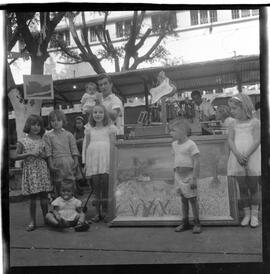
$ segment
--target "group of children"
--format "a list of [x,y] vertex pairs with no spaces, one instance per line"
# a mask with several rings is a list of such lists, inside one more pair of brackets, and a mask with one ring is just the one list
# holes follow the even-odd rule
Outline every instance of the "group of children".
[[[95,93],[95,85],[87,85],[91,91],[83,102],[83,110],[89,117],[89,122],[85,128],[85,137],[82,133],[79,138],[75,138],[70,132],[64,129],[66,122],[64,113],[59,110],[52,111],[49,115],[49,122],[52,129],[45,133],[42,118],[36,115],[32,115],[27,119],[24,129],[27,136],[18,142],[16,160],[23,159],[22,194],[30,196],[30,223],[27,228],[28,232],[36,229],[36,201],[39,196],[45,224],[55,227],[65,227],[74,226],[76,231],[83,231],[89,229],[89,224],[85,219],[85,215],[82,209],[82,202],[74,197],[74,192],[76,173],[80,164],[80,153],[83,154],[85,165],[85,175],[87,179],[91,179],[95,197],[96,214],[92,220],[96,222],[106,219],[108,212],[108,193],[110,145],[114,140],[116,133],[116,128],[110,121],[106,108],[102,104],[102,98]],[[233,117],[228,129],[228,141],[230,152],[228,163],[228,176],[235,176],[239,185],[240,192],[244,205],[244,217],[240,225],[255,227],[259,225],[258,218],[259,203],[258,192],[258,181],[261,174],[260,157],[260,121],[253,117],[253,106],[249,97],[243,94],[238,94],[230,99],[228,103]],[[175,185],[182,202],[182,224],[176,227],[175,232],[181,232],[190,228],[189,219],[189,202],[191,206],[194,219],[193,234],[202,232],[199,216],[199,208],[197,198],[197,185],[199,176],[200,160],[200,153],[196,143],[189,139],[189,125],[183,120],[174,120],[169,125],[170,133],[173,139],[172,146],[174,158]],[[48,210],[48,194],[55,190],[55,199],[51,204],[52,209]],[[83,124],[82,117],[75,122]]]
[[[64,112],[60,110],[54,110],[48,115],[49,125],[53,128],[45,133],[45,130],[42,118],[37,115],[30,115],[27,120],[23,130],[26,136],[18,141],[16,153],[14,160],[23,160],[22,187],[22,195],[30,195],[30,222],[27,227],[27,231],[33,231],[36,227],[36,201],[39,197],[45,225],[61,228],[68,227],[74,227],[76,231],[84,231],[89,229],[89,224],[85,219],[81,201],[74,197],[76,177],[81,168],[77,168],[81,165],[81,153],[85,153],[85,175],[87,179],[91,179],[93,183],[94,193],[96,198],[95,205],[97,214],[92,220],[97,222],[101,220],[106,220],[108,212],[108,185],[109,163],[110,143],[116,133],[116,129],[109,119],[108,113],[105,108],[101,103],[101,97],[99,93],[95,98],[91,97],[88,101],[93,99],[96,103],[85,109],[85,114],[89,115],[89,123],[85,130],[85,148],[82,152],[82,138],[75,138],[72,133],[64,129],[66,122],[66,118]],[[53,199],[49,211],[49,199],[48,194],[52,195]],[[88,87],[95,89],[91,82]],[[83,118],[75,123],[83,122]]]

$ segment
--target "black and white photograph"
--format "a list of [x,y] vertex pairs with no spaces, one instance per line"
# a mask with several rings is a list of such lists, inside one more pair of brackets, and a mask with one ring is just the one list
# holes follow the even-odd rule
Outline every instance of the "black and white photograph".
[[34,4],[8,5],[3,10],[5,37],[5,76],[3,117],[5,117],[2,195],[4,270],[47,267],[75,267],[126,266],[130,265],[164,267],[185,265],[185,273],[198,273],[206,267],[220,265],[221,273],[227,266],[238,265],[238,273],[265,273],[269,258],[269,202],[270,198],[268,170],[269,120],[269,32],[270,8],[258,5],[210,5],[92,4],[57,3],[58,5],[45,5],[43,9]]

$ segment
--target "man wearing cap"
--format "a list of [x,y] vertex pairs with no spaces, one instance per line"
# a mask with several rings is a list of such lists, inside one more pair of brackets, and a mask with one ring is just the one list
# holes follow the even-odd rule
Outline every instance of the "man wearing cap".
[[99,90],[102,94],[102,103],[105,107],[108,112],[110,119],[113,121],[117,128],[117,135],[119,136],[123,136],[124,134],[124,110],[122,102],[112,91],[113,85],[112,80],[110,76],[106,74],[100,74],[98,77],[97,81]]

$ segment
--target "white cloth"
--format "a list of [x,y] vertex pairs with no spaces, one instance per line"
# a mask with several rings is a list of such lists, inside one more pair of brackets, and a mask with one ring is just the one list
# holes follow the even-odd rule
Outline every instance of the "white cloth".
[[[247,176],[245,175],[254,176],[261,176],[261,149],[260,144],[258,147],[249,158],[246,168],[240,165],[232,151],[230,151],[230,156],[229,156],[227,168],[228,168],[228,176]],[[240,123],[236,120],[233,121],[232,126],[235,132],[234,141],[235,145],[237,149],[240,153],[245,155],[254,141],[253,134],[254,127],[254,123],[259,121],[255,118],[248,121]]]
[[116,126],[112,125],[105,127],[99,128],[94,127],[86,129],[86,136],[90,134],[90,143],[86,149],[85,169],[86,173],[86,177],[91,177],[92,175],[99,174],[109,173],[110,163],[110,133],[116,133]]
[[68,200],[64,200],[61,196],[59,196],[52,202],[52,206],[56,206],[60,208],[59,209],[58,212],[61,218],[67,221],[73,221],[78,215],[78,213],[76,209],[81,207],[82,206],[82,202],[74,197]]
[[203,121],[205,120],[204,117],[205,117],[209,118],[210,116],[215,115],[215,111],[213,107],[210,103],[206,101],[202,101],[202,102],[199,106],[195,104],[195,119],[199,121]]
[[97,93],[90,95],[92,94],[85,93],[84,94],[81,99],[81,105],[82,111],[84,114],[90,111],[91,107],[95,106],[96,102],[95,101],[97,98]]
[[103,96],[103,104],[108,111],[114,110],[118,108],[120,109],[120,112],[118,116],[114,122],[117,128],[117,135],[123,135],[124,133],[124,108],[122,102],[116,95],[113,93],[104,98]]
[[193,167],[193,163],[192,156],[194,156],[196,154],[200,153],[198,148],[194,141],[193,141],[189,139],[187,141],[179,145],[177,140],[172,142],[172,148],[174,156],[174,167]]

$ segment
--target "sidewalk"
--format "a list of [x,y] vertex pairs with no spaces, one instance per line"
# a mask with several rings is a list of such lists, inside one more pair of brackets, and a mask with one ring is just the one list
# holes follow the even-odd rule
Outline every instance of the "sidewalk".
[[[88,232],[75,233],[72,228],[68,228],[61,232],[53,230],[43,225],[40,208],[37,209],[38,217],[37,221],[38,227],[35,231],[29,232],[24,231],[28,221],[28,201],[22,200],[17,202],[10,203],[10,266],[43,266],[66,265],[90,265],[153,264],[210,263],[245,262],[262,262],[262,233],[261,226],[255,229],[238,227],[231,227],[227,226],[219,227],[203,227],[203,233],[195,235],[188,231],[181,233],[175,233],[173,227],[114,227],[108,228],[105,223],[93,224]],[[90,218],[94,213],[89,202],[87,217]]]

